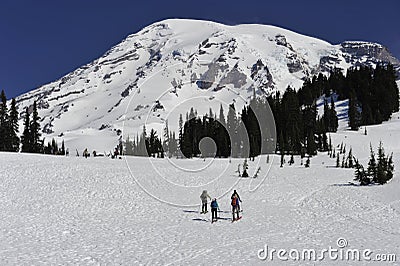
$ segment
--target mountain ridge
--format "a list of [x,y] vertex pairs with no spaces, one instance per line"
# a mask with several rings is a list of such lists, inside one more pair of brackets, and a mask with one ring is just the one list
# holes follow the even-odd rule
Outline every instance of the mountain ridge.
[[[206,104],[201,104],[198,112],[206,112],[209,106],[216,110],[221,103],[228,104],[236,100],[239,108],[250,97],[254,87],[258,95],[284,91],[288,85],[298,89],[306,78],[319,73],[327,74],[332,68],[337,67],[344,70],[351,66],[364,65],[374,66],[378,62],[389,62],[395,65],[396,69],[400,70],[399,60],[394,57],[387,48],[379,44],[357,41],[350,41],[334,45],[322,40],[307,36],[274,26],[254,24],[245,24],[229,26],[214,22],[197,20],[167,19],[150,25],[135,33],[128,35],[124,40],[107,51],[100,57],[53,82],[49,83],[16,98],[21,116],[21,126],[25,108],[32,109],[33,100],[37,100],[45,139],[57,136],[66,138],[68,143],[82,150],[84,144],[73,141],[89,134],[99,139],[113,138],[103,146],[109,146],[117,141],[126,121],[133,121],[129,134],[133,135],[139,131],[144,122],[143,117],[147,117],[146,124],[161,128],[171,110],[175,110],[177,105],[182,105],[176,112],[172,125],[177,125],[178,113],[185,113],[189,107],[182,104],[194,97],[204,97],[209,99]],[[200,108],[207,107],[205,111]]]

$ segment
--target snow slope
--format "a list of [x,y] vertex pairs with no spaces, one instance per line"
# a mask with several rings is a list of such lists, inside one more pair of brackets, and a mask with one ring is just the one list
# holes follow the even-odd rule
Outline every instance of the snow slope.
[[[113,160],[106,158],[58,157],[38,155],[0,153],[3,170],[0,174],[0,230],[0,265],[76,264],[83,265],[283,265],[277,257],[272,261],[260,261],[256,253],[266,245],[270,248],[291,250],[338,248],[336,241],[340,238],[345,238],[350,249],[371,249],[374,254],[397,254],[397,266],[400,258],[400,177],[398,171],[400,163],[400,146],[398,140],[400,129],[400,113],[395,113],[391,121],[375,126],[368,126],[368,136],[363,135],[363,128],[358,132],[341,131],[332,135],[333,144],[338,146],[342,142],[353,149],[353,154],[366,164],[370,141],[376,149],[378,141],[383,141],[386,152],[393,152],[396,172],[392,182],[383,186],[356,187],[347,185],[354,175],[353,169],[334,169],[335,161],[323,153],[311,159],[311,168],[307,169],[300,165],[300,159],[295,157],[295,165],[279,168],[279,158],[272,158],[268,165],[264,156],[250,163],[250,174],[260,165],[262,174],[256,179],[238,179],[235,172],[241,160],[182,160],[152,159],[131,157],[124,160]],[[210,214],[199,215],[199,195],[203,189],[207,189],[212,197],[218,197],[221,210],[218,223],[210,224]],[[287,260],[286,265],[376,265],[377,261],[333,261],[327,258],[320,262]],[[230,201],[229,197],[233,188],[237,189],[242,199],[243,217],[239,222],[231,223]]]
[[337,45],[276,27],[265,25],[243,25],[229,26],[207,21],[171,19],[155,23],[128,37],[120,43],[109,50],[103,56],[55,81],[36,89],[17,98],[22,124],[25,107],[32,111],[33,100],[37,100],[45,139],[49,140],[53,137],[64,139],[71,150],[89,148],[89,150],[108,151],[117,144],[122,130],[124,135],[135,135],[145,123],[150,127],[160,128],[167,119],[171,129],[176,128],[179,114],[185,114],[192,105],[197,108],[200,114],[205,114],[211,106],[217,113],[222,103],[225,111],[234,100],[239,111],[252,94],[255,87],[257,95],[279,91],[284,91],[288,85],[299,89],[304,79],[318,73],[326,73],[334,67],[345,69],[359,64],[374,65],[381,61],[390,62],[400,68],[400,62],[382,45],[363,42],[347,42]]

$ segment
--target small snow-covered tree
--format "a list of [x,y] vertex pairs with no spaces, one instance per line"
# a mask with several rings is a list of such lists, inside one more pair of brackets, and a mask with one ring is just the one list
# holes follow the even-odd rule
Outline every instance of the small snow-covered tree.
[[310,167],[310,157],[307,157],[306,164],[305,162],[305,167],[308,168]]
[[242,177],[249,177],[247,170],[248,170],[248,166],[247,159],[245,159],[243,165],[243,170]]

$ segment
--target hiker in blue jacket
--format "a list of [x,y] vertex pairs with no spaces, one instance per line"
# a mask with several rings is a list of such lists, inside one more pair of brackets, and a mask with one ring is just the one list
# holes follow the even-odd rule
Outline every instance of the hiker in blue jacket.
[[211,202],[211,208],[212,218],[212,222],[216,222],[218,218],[217,212],[219,209],[218,202],[217,204],[217,200],[215,197]]

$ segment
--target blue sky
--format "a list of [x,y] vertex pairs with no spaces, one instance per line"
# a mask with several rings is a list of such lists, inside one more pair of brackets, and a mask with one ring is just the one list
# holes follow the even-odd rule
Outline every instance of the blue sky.
[[128,35],[154,22],[168,18],[190,18],[211,20],[227,24],[254,23],[276,25],[304,34],[320,38],[332,43],[337,43],[347,40],[362,40],[379,42],[388,47],[396,57],[400,58],[400,1],[395,0],[379,1],[366,0],[306,1],[224,1],[220,0],[186,1],[151,1],[147,0],[135,1],[116,0],[112,1],[98,0],[71,0],[67,1],[33,0],[2,0],[0,4],[0,88],[5,90],[8,98],[13,97],[59,78],[71,71],[97,58]]

